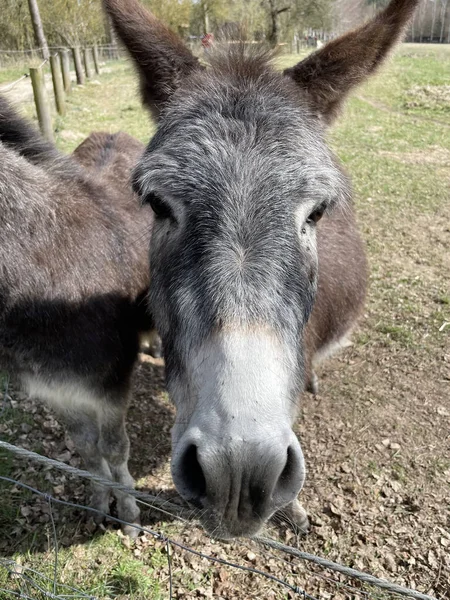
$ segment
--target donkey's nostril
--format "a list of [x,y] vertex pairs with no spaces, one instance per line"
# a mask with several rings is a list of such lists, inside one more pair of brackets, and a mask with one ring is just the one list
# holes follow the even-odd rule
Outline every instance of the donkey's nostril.
[[197,448],[196,444],[191,444],[185,451],[181,461],[181,470],[183,487],[185,488],[185,494],[188,500],[195,505],[201,507],[201,500],[206,494],[206,480],[202,468],[198,459]]
[[301,450],[294,445],[290,445],[287,450],[286,457],[286,461],[283,469],[278,479],[275,490],[275,495],[279,503],[287,503],[295,498],[302,486],[304,477],[304,471],[302,465],[303,464]]
[[280,476],[280,480],[279,480],[282,485],[289,482],[295,474],[296,466],[295,451],[290,445],[287,450],[287,456],[285,465],[283,470]]

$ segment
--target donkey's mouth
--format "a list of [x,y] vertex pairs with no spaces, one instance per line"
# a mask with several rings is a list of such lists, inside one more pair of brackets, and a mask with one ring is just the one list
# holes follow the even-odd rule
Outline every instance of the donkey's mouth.
[[210,537],[214,539],[224,541],[244,537],[250,538],[258,535],[261,531],[264,525],[265,521],[259,518],[253,520],[237,521],[230,522],[214,511],[205,510],[200,516],[200,523]]

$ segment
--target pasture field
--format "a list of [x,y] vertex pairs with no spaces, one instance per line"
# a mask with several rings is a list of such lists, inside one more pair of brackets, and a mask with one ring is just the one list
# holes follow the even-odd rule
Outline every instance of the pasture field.
[[[369,255],[371,278],[365,314],[353,336],[353,346],[322,366],[319,396],[303,395],[297,426],[309,473],[301,498],[313,521],[311,534],[300,538],[285,526],[270,525],[267,533],[301,549],[445,599],[450,597],[450,46],[404,45],[376,78],[358,90],[330,135],[332,146],[352,176],[359,221]],[[83,597],[62,587],[67,584],[101,599],[157,600],[170,597],[167,547],[147,534],[135,543],[123,538],[112,524],[97,530],[82,510],[63,508],[8,484],[0,484],[0,599],[6,600],[21,592],[33,598],[45,598],[45,592]],[[57,145],[69,153],[93,130],[126,131],[146,142],[154,127],[138,102],[136,79],[129,62],[110,63],[97,80],[75,90],[68,99],[67,117],[57,119]],[[164,391],[162,362],[143,355],[138,366],[128,424],[131,443],[130,469],[139,487],[170,499],[175,497],[168,466],[173,410]],[[202,552],[265,571],[296,585],[317,599],[389,598],[393,597],[263,548],[248,540],[224,544],[207,538],[196,525],[167,521],[144,508],[143,524]],[[173,549],[171,560],[174,598],[276,599],[297,597],[271,581]],[[79,461],[59,422],[43,407],[9,386],[0,407],[0,438],[77,466]],[[86,504],[84,482],[13,459],[3,452],[0,456],[0,475],[13,477],[65,500]],[[18,562],[13,575],[1,566],[6,558]],[[297,56],[281,56],[279,66],[293,65]],[[37,590],[22,576],[27,573],[43,590]],[[33,117],[32,104],[23,103],[24,112]],[[55,554],[52,518],[55,522],[58,549]],[[26,571],[24,567],[35,569],[47,577]]]

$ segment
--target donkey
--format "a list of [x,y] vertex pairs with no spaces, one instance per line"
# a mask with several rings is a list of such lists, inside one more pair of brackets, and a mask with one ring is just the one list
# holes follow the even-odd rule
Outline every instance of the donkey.
[[[149,264],[144,239],[148,240],[153,222],[152,211],[138,202],[129,182],[132,167],[143,150],[143,145],[125,134],[93,134],[69,157],[61,155],[52,144],[48,143],[0,97],[0,267],[2,274],[0,285],[0,365],[16,376],[27,392],[48,402],[62,417],[86,468],[95,473],[128,486],[134,485],[127,467],[129,444],[125,424],[131,376],[139,348],[139,333],[151,329],[151,320],[144,302],[149,283]],[[139,511],[133,497],[118,493],[117,506],[119,518],[132,523],[138,521]],[[108,512],[110,494],[104,487],[94,486],[93,506],[103,512]]]
[[322,358],[345,342],[362,310],[366,288],[366,261],[354,214],[348,178],[325,143],[325,127],[333,122],[347,94],[378,67],[391,48],[400,38],[418,0],[392,0],[386,9],[364,26],[333,41],[282,74],[272,68],[269,54],[234,43],[228,50],[211,49],[205,69],[177,37],[135,0],[103,0],[104,6],[138,70],[143,101],[159,124],[133,175],[134,189],[154,211],[155,221],[150,244],[151,277],[149,303],[163,344],[168,392],[178,411],[173,429],[172,476],[180,495],[200,509],[204,526],[218,538],[255,534],[269,517],[286,506],[304,525],[304,513],[296,501],[306,475],[301,447],[292,429],[300,394],[313,378],[313,367]]

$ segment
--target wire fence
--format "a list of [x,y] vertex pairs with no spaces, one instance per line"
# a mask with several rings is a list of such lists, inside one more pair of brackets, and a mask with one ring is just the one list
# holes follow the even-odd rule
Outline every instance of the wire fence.
[[6,86],[0,88],[0,92],[2,93],[11,91],[18,83],[29,77],[29,75],[27,72],[16,80],[10,83]]
[[[38,120],[42,134],[49,141],[54,141],[54,126],[53,119],[54,107],[60,116],[65,117],[68,104],[66,100],[72,91],[72,84],[83,85],[95,76],[100,74],[100,66],[108,61],[121,59],[121,53],[117,47],[112,45],[65,48],[61,46],[53,46],[49,48],[50,57],[42,60],[38,49],[19,51],[0,50],[0,68],[5,66],[18,72],[27,60],[30,66],[24,68],[25,72],[13,81],[0,86],[0,93],[11,94],[10,99],[17,102],[34,101]],[[54,97],[54,106],[46,89],[51,81]],[[16,87],[29,77],[31,81],[31,85]],[[12,64],[7,63],[12,56]],[[50,68],[46,69],[47,64]]]
[[[0,566],[7,570],[10,576],[21,582],[20,592],[13,590],[0,589],[11,593],[13,597],[29,598],[31,593],[38,591],[44,597],[60,600],[64,598],[94,598],[96,597],[58,581],[58,545],[57,532],[53,512],[53,505],[59,505],[74,509],[80,509],[94,515],[102,516],[120,525],[134,528],[138,531],[151,536],[166,547],[169,576],[169,598],[173,597],[172,549],[176,549],[196,556],[217,565],[222,565],[267,579],[289,591],[295,596],[309,600],[318,600],[299,585],[295,585],[284,579],[266,571],[207,554],[152,529],[124,521],[88,506],[63,500],[11,477],[0,476],[0,480],[43,498],[48,504],[53,535],[54,571],[53,579],[40,572],[19,564],[11,559],[0,559]],[[0,440],[0,448],[21,458],[31,460],[52,469],[57,469],[71,475],[97,483],[116,491],[125,492],[135,497],[140,504],[181,521],[186,524],[196,512],[141,491],[127,488],[116,482],[106,480],[87,471],[78,469],[60,461],[54,460]],[[292,568],[292,564],[278,555],[280,553],[342,575],[346,577],[392,594],[423,600],[438,600],[434,597],[390,582],[317,556],[304,552],[270,538],[256,537],[252,540],[263,548],[265,553],[275,550],[274,557]],[[318,576],[350,590],[354,598],[355,592],[367,599],[371,596],[369,591],[333,580],[322,574]],[[52,592],[44,588],[50,581]]]

